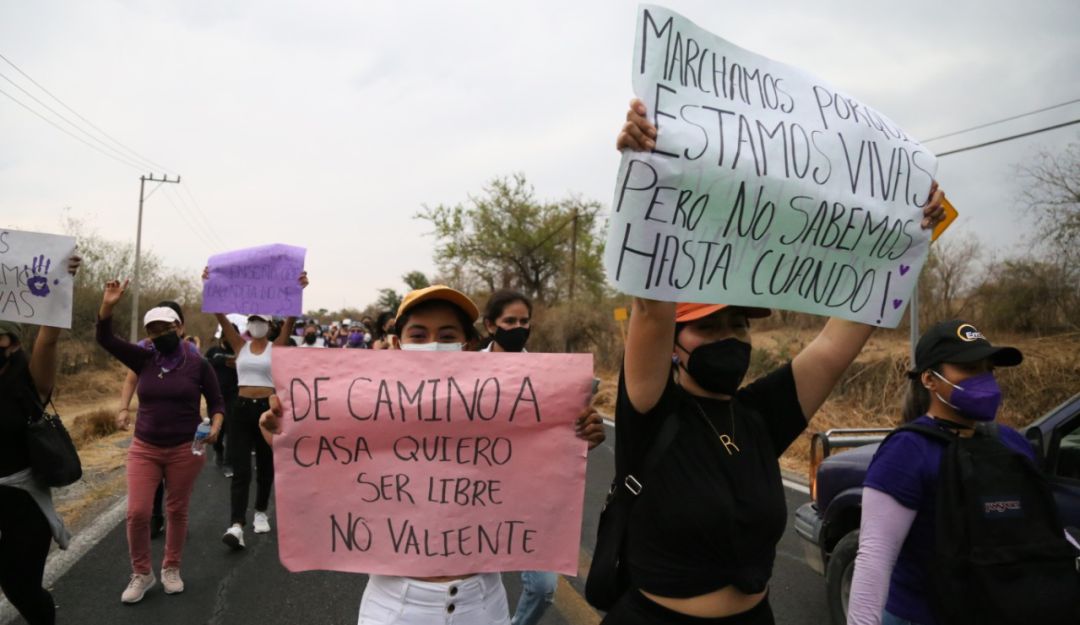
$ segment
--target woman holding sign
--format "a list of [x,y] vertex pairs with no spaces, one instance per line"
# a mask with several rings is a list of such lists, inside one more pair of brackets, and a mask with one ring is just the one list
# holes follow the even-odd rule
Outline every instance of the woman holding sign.
[[153,495],[164,478],[166,485],[166,511],[167,519],[165,553],[161,571],[163,588],[168,595],[183,592],[184,584],[180,576],[181,557],[187,534],[188,508],[195,481],[205,462],[205,456],[193,453],[192,440],[202,420],[200,398],[205,397],[212,424],[206,444],[216,442],[224,417],[224,405],[217,379],[210,364],[197,353],[183,347],[179,332],[180,318],[172,308],[154,307],[145,314],[144,325],[154,349],[130,343],[116,336],[112,328],[112,311],[126,292],[127,284],[113,280],[106,285],[97,323],[96,338],[101,346],[138,375],[137,389],[139,406],[134,435],[127,456],[128,511],[127,532],[132,569],[130,581],[121,598],[124,603],[138,603],[157,581],[151,569],[150,526]]
[[[272,347],[291,346],[290,338],[297,317],[288,317],[272,342],[269,338],[272,318],[261,314],[250,314],[247,319],[247,333],[251,338],[250,342],[244,339],[223,313],[215,313],[222,330],[222,340],[229,345],[236,354],[235,365],[238,383],[238,395],[230,422],[228,454],[233,473],[230,490],[231,522],[221,540],[233,550],[245,549],[244,532],[252,472],[251,454],[254,449],[256,470],[256,493],[253,524],[255,533],[267,533],[271,531],[267,512],[274,476],[272,450],[260,434],[258,422],[260,414],[269,409],[268,398],[275,392],[271,373]],[[299,276],[299,283],[303,289],[309,284],[306,271]],[[209,279],[209,267],[203,273],[203,281]]]
[[[359,615],[359,625],[369,625],[395,622],[421,624],[454,623],[458,625],[509,625],[508,605],[501,577],[497,572],[425,578],[414,578],[372,574],[365,588]],[[444,285],[434,285],[423,289],[415,290],[405,296],[398,310],[391,349],[411,351],[476,351],[480,338],[474,324],[479,316],[478,307],[465,295]],[[595,411],[587,409],[577,422],[575,435],[593,443],[603,439],[603,425]],[[277,398],[271,400],[272,409],[263,415],[262,424],[268,439],[279,430],[281,411]]]
[[[617,456],[644,458],[666,419],[679,421],[674,438],[646,478],[632,509],[624,554],[631,576],[630,588],[603,619],[606,624],[696,623],[767,624],[775,622],[767,598],[776,546],[786,527],[786,506],[777,457],[797,438],[871,335],[872,326],[831,318],[818,336],[790,362],[744,387],[751,351],[750,319],[769,316],[769,309],[708,304],[677,303],[634,299],[616,407]],[[648,150],[655,147],[656,132],[640,100],[634,100],[616,144],[618,149]],[[924,213],[923,228],[932,227],[943,215],[942,194],[934,183]]]
[[[40,414],[55,386],[57,367],[57,345],[61,328],[45,326],[39,328],[30,354],[24,348],[24,326],[11,321],[0,320],[0,590],[30,625],[52,625],[55,621],[55,606],[51,595],[41,584],[51,541],[55,540],[63,550],[68,546],[69,534],[53,507],[50,490],[37,482],[31,469],[31,452],[27,443],[28,421]],[[68,272],[74,276],[81,262],[80,257],[72,256],[68,262]]]

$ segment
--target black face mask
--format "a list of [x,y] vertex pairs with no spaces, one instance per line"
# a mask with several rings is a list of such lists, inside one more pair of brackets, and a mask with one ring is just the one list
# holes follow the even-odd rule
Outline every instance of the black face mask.
[[180,341],[179,335],[173,331],[154,338],[152,340],[153,345],[158,352],[164,354],[168,354],[173,352],[179,347]]
[[727,395],[734,395],[746,374],[750,363],[751,347],[749,343],[733,338],[701,345],[691,352],[686,364],[679,363],[696,382],[704,389],[711,392]]
[[498,326],[494,336],[494,340],[505,352],[521,352],[524,348],[528,340],[530,333],[530,329],[526,327],[518,327],[508,330]]
[[315,334],[308,334],[304,336],[304,343],[308,345],[314,345],[317,338]]

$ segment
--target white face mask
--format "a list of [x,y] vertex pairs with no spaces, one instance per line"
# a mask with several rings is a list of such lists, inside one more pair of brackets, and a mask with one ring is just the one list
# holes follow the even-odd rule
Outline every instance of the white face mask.
[[247,328],[248,331],[251,336],[256,339],[260,339],[267,336],[269,329],[269,325],[264,321],[253,321],[248,323]]
[[401,349],[405,351],[429,351],[452,352],[458,352],[463,351],[464,345],[461,343],[447,343],[432,342],[423,344],[407,343],[401,343]]

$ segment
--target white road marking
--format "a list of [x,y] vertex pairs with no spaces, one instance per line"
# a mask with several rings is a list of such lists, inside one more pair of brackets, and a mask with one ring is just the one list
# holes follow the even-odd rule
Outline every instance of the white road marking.
[[[96,521],[73,537],[67,550],[56,550],[48,556],[43,578],[43,587],[49,588],[76,563],[109,533],[114,527],[125,519],[127,508],[127,497],[123,496],[96,520]],[[14,607],[5,598],[0,600],[0,624],[5,624],[19,616]]]

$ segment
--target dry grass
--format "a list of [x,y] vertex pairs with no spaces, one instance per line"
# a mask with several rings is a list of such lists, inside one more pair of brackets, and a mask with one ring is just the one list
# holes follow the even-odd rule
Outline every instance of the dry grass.
[[[809,428],[787,451],[781,459],[782,466],[803,476],[808,472],[809,443],[813,432],[842,428],[893,427],[899,424],[907,379],[903,374],[910,367],[908,337],[904,331],[880,331],[870,340],[811,423]],[[990,338],[995,344],[1016,346],[1025,354],[1022,366],[999,369],[997,373],[1005,398],[999,418],[1000,422],[1015,427],[1024,427],[1063,401],[1080,391],[1080,332],[1040,338],[995,335]],[[753,379],[790,359],[809,343],[817,333],[814,329],[776,329],[755,333],[751,369],[747,379]],[[604,381],[597,399],[600,411],[605,414],[613,414],[617,372],[600,375]]]
[[123,469],[130,432],[118,431],[114,421],[119,393],[127,369],[112,359],[104,366],[94,364],[79,351],[70,361],[76,363],[73,367],[63,366],[54,395],[54,402],[78,450],[83,469],[83,478],[75,484],[53,491],[57,509],[71,529],[77,530],[83,522],[90,520],[106,502],[122,493],[124,488],[125,476]]
[[[808,471],[809,443],[813,432],[839,428],[894,427],[900,423],[901,410],[907,383],[904,373],[910,366],[907,341],[898,337],[890,341],[879,341],[876,351],[866,350],[848,371],[805,433],[789,449],[781,460],[782,466],[803,475]],[[997,336],[992,337],[996,344],[1013,345],[1024,353],[1025,361],[1018,367],[998,369],[996,374],[1005,397],[998,421],[1018,429],[1026,426],[1080,390],[1080,333],[1052,337],[1036,338]]]
[[70,433],[77,448],[83,448],[88,443],[115,433],[118,429],[116,422],[116,413],[108,408],[99,408],[75,417],[72,421]]

